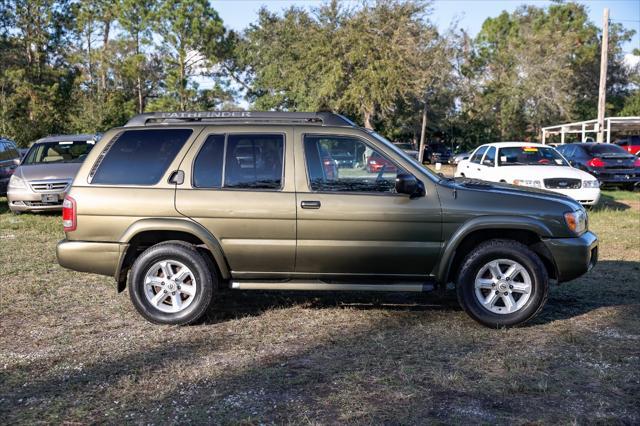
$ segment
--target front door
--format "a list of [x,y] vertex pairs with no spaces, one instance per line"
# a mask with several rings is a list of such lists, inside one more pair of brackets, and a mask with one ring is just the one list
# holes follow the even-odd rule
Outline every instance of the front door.
[[296,168],[297,203],[297,236],[296,273],[316,275],[363,275],[382,278],[389,276],[424,277],[430,273],[438,259],[441,246],[441,210],[434,186],[428,187],[426,196],[414,199],[395,192],[395,180],[398,173],[406,173],[397,158],[379,149],[370,141],[354,136],[320,133],[299,135],[303,144],[296,144],[296,164],[306,165]]

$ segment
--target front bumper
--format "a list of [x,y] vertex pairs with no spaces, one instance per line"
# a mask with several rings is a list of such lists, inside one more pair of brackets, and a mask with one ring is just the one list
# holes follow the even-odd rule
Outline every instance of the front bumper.
[[9,188],[7,192],[8,203],[9,209],[13,212],[31,212],[54,211],[58,211],[62,210],[62,203],[66,194],[66,191],[56,192],[47,192],[46,195],[51,195],[57,197],[57,202],[43,202],[42,197],[44,193],[35,192],[30,189],[21,189]]
[[551,191],[565,195],[570,197],[577,201],[583,205],[590,206],[595,206],[599,202],[600,196],[600,188],[590,188],[568,189],[553,189],[545,188],[546,190]]
[[589,231],[578,237],[550,239],[543,240],[545,245],[551,253],[556,266],[558,282],[564,282],[572,280],[579,277],[587,272],[594,267],[598,259],[598,240],[596,235]]
[[116,277],[119,271],[121,255],[126,250],[127,244],[95,242],[62,240],[57,244],[56,253],[58,262],[62,267],[81,272],[86,272]]

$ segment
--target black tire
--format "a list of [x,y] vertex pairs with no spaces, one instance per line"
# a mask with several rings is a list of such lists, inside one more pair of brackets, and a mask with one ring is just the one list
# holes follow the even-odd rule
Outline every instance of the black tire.
[[[214,290],[217,286],[218,279],[211,261],[205,258],[203,254],[199,253],[196,247],[180,241],[168,241],[153,246],[144,251],[136,260],[132,266],[128,285],[130,298],[137,311],[146,319],[154,324],[183,325],[193,324],[202,318],[211,304]],[[153,306],[145,295],[144,281],[147,271],[156,263],[164,260],[175,260],[180,262],[191,270],[198,285],[196,294],[192,302],[184,310],[174,313],[164,312]]]
[[[457,279],[456,286],[458,301],[467,314],[483,325],[494,328],[515,326],[522,324],[536,316],[544,306],[548,297],[549,281],[547,270],[538,255],[531,250],[527,246],[516,241],[494,239],[480,244],[469,253],[464,260]],[[507,259],[517,262],[524,267],[531,278],[531,294],[528,301],[517,311],[509,314],[501,314],[492,312],[484,307],[478,300],[475,294],[475,282],[476,276],[482,267],[492,260]]]

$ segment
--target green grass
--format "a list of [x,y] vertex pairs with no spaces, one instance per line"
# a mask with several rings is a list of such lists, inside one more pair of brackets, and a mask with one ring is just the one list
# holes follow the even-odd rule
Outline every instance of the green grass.
[[63,237],[59,215],[10,215],[4,198],[0,200],[0,414],[4,423],[248,423],[353,423],[357,424],[494,423],[504,424],[561,423],[640,424],[640,230],[640,207],[637,193],[604,192],[603,205],[589,212],[591,227],[600,237],[600,264],[582,278],[553,288],[546,308],[532,324],[511,330],[489,330],[474,323],[450,300],[439,301],[430,295],[379,294],[301,294],[229,293],[219,296],[205,324],[189,327],[158,327],[145,322],[133,309],[125,293],[117,294],[111,278],[71,272],[56,265],[54,244]]

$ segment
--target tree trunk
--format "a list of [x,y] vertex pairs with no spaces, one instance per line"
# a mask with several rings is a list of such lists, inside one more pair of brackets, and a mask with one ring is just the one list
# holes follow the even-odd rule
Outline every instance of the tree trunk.
[[370,109],[368,109],[364,111],[364,126],[366,129],[373,130],[373,126],[372,122],[373,114]]
[[424,152],[426,141],[427,116],[427,101],[425,98],[424,102],[422,114],[422,119],[420,139],[418,158],[420,163],[423,163]]
[[[137,84],[138,106],[138,111],[141,115],[144,111],[144,102],[142,90],[142,82],[141,75],[142,71],[140,68],[138,61]],[[139,59],[140,51],[140,45],[139,34],[137,31],[135,35],[136,51],[136,55]]]
[[107,51],[109,44],[109,38],[111,22],[110,18],[106,18],[104,22],[103,33],[103,45],[101,58],[102,62],[101,67],[101,80],[102,90],[106,92],[107,80],[107,71],[106,73],[107,68],[106,63]]

